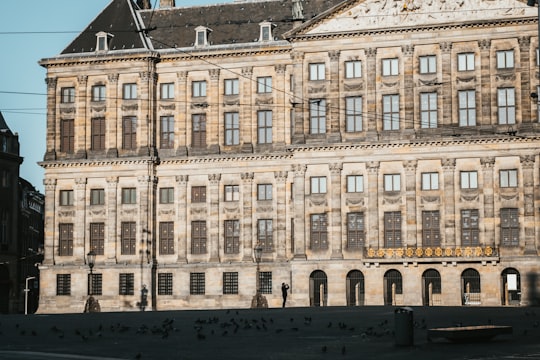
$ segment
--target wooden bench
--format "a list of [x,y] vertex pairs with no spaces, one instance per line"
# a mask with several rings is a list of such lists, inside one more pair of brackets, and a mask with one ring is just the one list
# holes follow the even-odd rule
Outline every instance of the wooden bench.
[[438,328],[428,329],[428,333],[427,335],[428,341],[432,341],[432,339],[443,338],[453,342],[474,342],[487,341],[498,335],[503,335],[512,334],[513,330],[511,326],[485,325],[480,325],[476,326],[451,327],[443,328]]

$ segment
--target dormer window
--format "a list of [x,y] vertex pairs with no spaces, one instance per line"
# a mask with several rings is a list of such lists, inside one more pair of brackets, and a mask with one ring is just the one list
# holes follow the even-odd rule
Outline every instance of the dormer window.
[[210,33],[213,31],[209,28],[203,26],[199,26],[195,29],[196,31],[196,37],[195,46],[204,46],[208,45],[208,37]]
[[259,41],[264,42],[273,40],[272,29],[275,26],[271,23],[266,21],[259,23],[260,27],[260,36]]
[[96,34],[97,39],[96,50],[97,51],[108,51],[110,48],[110,42],[113,37],[113,35],[109,33],[104,32],[100,32]]

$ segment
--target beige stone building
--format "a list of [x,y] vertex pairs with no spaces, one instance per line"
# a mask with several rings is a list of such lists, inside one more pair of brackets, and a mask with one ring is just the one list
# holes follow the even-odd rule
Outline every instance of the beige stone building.
[[[290,0],[239,2],[211,6],[177,7],[174,1],[164,1],[154,10],[145,1],[115,0],[58,56],[40,61],[47,70],[48,107],[47,150],[44,160],[46,195],[45,261],[41,267],[40,312],[81,312],[90,292],[99,300],[102,311],[135,311],[141,309],[141,290],[146,289],[149,310],[249,307],[258,285],[271,307],[281,307],[281,283],[290,283],[289,306],[434,305],[468,306],[527,305],[538,301],[540,229],[540,132],[537,101],[538,71],[538,10],[516,0],[469,0],[460,2],[413,0]],[[258,244],[264,249],[257,280],[253,248]],[[97,256],[91,277],[86,255],[92,250]]]

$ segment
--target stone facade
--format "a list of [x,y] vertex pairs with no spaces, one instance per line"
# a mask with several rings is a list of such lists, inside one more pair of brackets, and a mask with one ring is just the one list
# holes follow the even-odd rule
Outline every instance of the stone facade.
[[[85,48],[82,35],[60,56],[40,62],[47,69],[48,101],[47,151],[45,155],[46,217],[45,260],[41,268],[40,312],[82,312],[89,290],[89,270],[85,255],[91,250],[97,253],[91,289],[104,311],[140,310],[143,285],[148,289],[148,308],[156,310],[249,307],[256,292],[256,266],[252,248],[261,243],[264,249],[260,267],[260,288],[272,308],[281,306],[281,282],[291,284],[289,306],[398,305],[523,305],[538,302],[540,191],[538,106],[529,94],[537,90],[537,11],[518,1],[475,1],[474,10],[458,7],[435,21],[428,14],[444,11],[444,1],[397,1],[392,8],[378,7],[379,1],[368,1],[305,2],[302,9],[326,5],[326,10],[300,20],[299,8],[282,35],[263,38],[264,31],[279,32],[280,20],[291,18],[292,2],[285,13],[251,19],[260,25],[251,43],[228,43],[216,33],[232,30],[223,24],[161,23],[159,19],[172,19],[175,11],[198,14],[199,8],[164,7],[153,17],[155,29],[140,32],[142,48],[99,49],[74,52],[68,49]],[[194,44],[163,47],[166,28],[191,29]],[[222,18],[244,9],[276,5],[273,1],[216,5],[204,9],[222,13]],[[149,13],[128,0],[115,0],[112,5],[127,6],[140,16],[133,19],[144,30]],[[203,24],[208,41],[196,43]],[[93,32],[108,31],[93,25]],[[95,24],[107,23],[98,17]]]

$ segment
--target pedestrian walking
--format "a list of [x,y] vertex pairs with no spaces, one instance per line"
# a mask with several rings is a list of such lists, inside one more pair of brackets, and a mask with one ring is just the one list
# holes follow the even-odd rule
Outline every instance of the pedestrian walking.
[[282,291],[283,303],[282,307],[284,308],[286,304],[287,294],[288,296],[289,285],[285,283],[282,283],[282,288],[281,286]]

